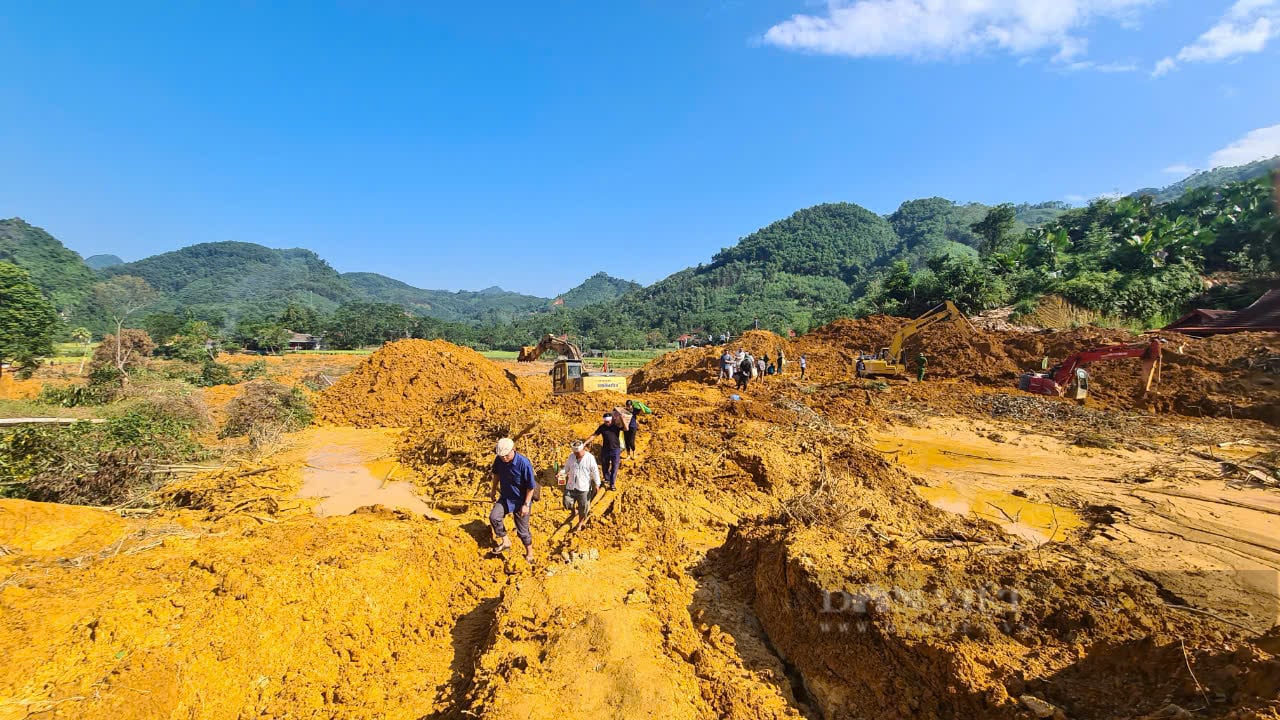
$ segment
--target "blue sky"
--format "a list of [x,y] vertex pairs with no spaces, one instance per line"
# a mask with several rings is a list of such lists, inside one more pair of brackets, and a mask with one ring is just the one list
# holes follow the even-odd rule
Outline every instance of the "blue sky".
[[341,271],[372,270],[429,288],[476,289],[492,285],[544,295],[562,292],[597,270],[647,283],[702,260],[765,224],[820,201],[852,201],[886,214],[908,199],[938,195],[966,202],[1073,200],[1171,182],[1192,169],[1280,150],[1280,0],[839,0],[731,0],[443,3],[406,1],[151,3],[9,1],[0,10],[0,217],[19,216],[45,228],[81,254],[114,253],[130,260],[199,242],[235,240],[313,249]]

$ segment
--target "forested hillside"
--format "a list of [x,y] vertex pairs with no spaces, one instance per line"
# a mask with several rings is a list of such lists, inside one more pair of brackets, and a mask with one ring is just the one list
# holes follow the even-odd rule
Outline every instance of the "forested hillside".
[[30,274],[32,282],[42,291],[60,312],[66,312],[76,307],[86,298],[92,285],[97,279],[93,271],[84,262],[79,254],[69,249],[43,229],[31,225],[20,218],[0,220],[0,261],[11,262],[23,268]]
[[[598,273],[555,300],[493,289],[457,292],[421,289],[376,273],[338,273],[313,252],[301,249],[280,250],[239,242],[207,243],[120,265],[95,256],[98,273],[49,234],[18,219],[0,221],[0,257],[27,269],[35,285],[77,324],[102,329],[101,312],[89,302],[95,282],[123,275],[139,276],[159,292],[159,299],[129,321],[170,336],[188,317],[207,321],[228,338],[270,338],[282,328],[327,334],[336,345],[357,346],[406,335],[437,336],[479,347],[514,348],[548,332],[571,334],[591,348],[655,346],[685,333],[713,336],[738,332],[755,324],[782,333],[800,333],[838,317],[872,313],[913,314],[947,298],[971,312],[1009,304],[1028,312],[1042,295],[1054,294],[1111,321],[1155,325],[1193,306],[1239,306],[1278,281],[1280,246],[1271,179],[1257,176],[1260,164],[1198,174],[1170,188],[1250,175],[1252,180],[1199,187],[1163,203],[1155,195],[1097,200],[1079,209],[1059,203],[983,205],[934,197],[907,201],[885,218],[852,203],[830,203],[804,209],[744,237],[699,266],[682,270],[646,287]],[[1219,276],[1212,292],[1204,293],[1209,274]]]
[[598,272],[579,285],[557,298],[564,307],[575,308],[612,301],[628,293],[643,288],[637,283],[613,277],[603,272]]
[[376,273],[352,272],[342,274],[342,279],[348,283],[359,297],[369,301],[399,304],[418,314],[448,321],[507,322],[529,313],[546,309],[550,301],[544,298],[517,293],[494,287],[479,291],[449,291],[421,289]]
[[1280,161],[1280,156],[1269,159],[1260,160],[1245,165],[1217,168],[1207,171],[1199,171],[1179,181],[1162,188],[1146,188],[1130,193],[1129,197],[1136,199],[1146,195],[1152,196],[1156,202],[1165,203],[1179,198],[1189,191],[1204,188],[1220,187],[1232,183],[1249,181],[1266,176]]
[[130,275],[142,278],[163,295],[155,310],[189,310],[198,317],[217,323],[248,318],[256,319],[273,315],[291,302],[301,303],[322,312],[330,312],[343,302],[355,298],[354,293],[334,269],[312,251],[301,249],[273,249],[250,243],[234,242],[215,242],[195,245],[130,263],[108,267],[101,272],[105,276]]

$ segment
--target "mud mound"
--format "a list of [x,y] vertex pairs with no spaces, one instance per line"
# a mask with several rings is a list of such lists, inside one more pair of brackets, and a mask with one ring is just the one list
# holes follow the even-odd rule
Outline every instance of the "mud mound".
[[[0,499],[0,541],[7,549],[0,562],[8,586],[0,591],[5,610],[0,637],[7,672],[0,674],[0,716],[128,720],[161,717],[282,717],[417,718],[450,708],[466,685],[467,657],[454,644],[459,621],[500,591],[490,572],[475,573],[477,542],[459,530],[382,512],[332,519],[305,518],[244,533],[215,533],[173,522],[123,526],[113,514],[86,508],[67,509],[54,519],[34,504]],[[12,528],[39,529],[39,540],[8,531]]]
[[1134,717],[1159,712],[1171,702],[1183,707],[1202,707],[1202,696],[1187,675],[1181,648],[1184,642],[1199,680],[1219,699],[1207,716],[1223,717],[1243,707],[1265,708],[1274,704],[1280,665],[1267,653],[1166,608],[1152,586],[1111,564],[1052,551],[1050,563],[1037,563],[1033,553],[952,548],[924,543],[900,544],[868,534],[794,528],[753,528],[727,545],[726,552],[753,571],[756,613],[780,652],[805,677],[805,685],[824,717],[941,718],[1025,718],[1022,696],[1029,695],[1061,708],[1072,718]]
[[776,361],[779,350],[785,355],[789,369],[795,369],[798,355],[790,342],[772,332],[751,330],[745,333],[738,339],[726,345],[691,348],[667,353],[649,362],[630,377],[629,388],[636,392],[651,392],[668,389],[675,383],[682,382],[714,383],[718,375],[721,356],[726,349],[734,353],[742,347],[758,359],[768,355],[772,363]]
[[806,354],[808,367],[806,376],[822,380],[846,380],[853,376],[858,355],[877,352],[881,348],[887,346],[894,334],[907,319],[881,315],[873,315],[858,320],[840,319],[813,331],[796,340],[794,360],[798,360],[800,354]]
[[473,350],[439,340],[410,339],[387,344],[321,394],[317,404],[317,416],[325,422],[363,427],[399,427],[411,425],[418,419],[447,405],[465,403],[486,410],[510,407],[519,401],[521,393],[515,378]]

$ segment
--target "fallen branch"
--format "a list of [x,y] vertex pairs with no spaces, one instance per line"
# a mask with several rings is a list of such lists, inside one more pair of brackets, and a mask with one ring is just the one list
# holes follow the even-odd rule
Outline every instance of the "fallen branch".
[[1164,606],[1170,608],[1207,616],[1224,623],[1249,632],[1254,632],[1253,628],[1244,625],[1230,620],[1212,612],[1190,606],[1175,604],[1165,602]]

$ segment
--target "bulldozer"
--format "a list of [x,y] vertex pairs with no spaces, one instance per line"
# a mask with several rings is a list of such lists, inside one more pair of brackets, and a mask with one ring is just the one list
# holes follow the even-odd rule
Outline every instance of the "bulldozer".
[[625,377],[609,372],[590,372],[585,370],[581,350],[577,345],[548,333],[535,345],[522,347],[517,359],[520,362],[533,362],[549,351],[556,351],[561,355],[555,360],[551,372],[553,395],[608,390],[627,393],[627,381]]
[[902,377],[908,374],[903,351],[905,341],[927,327],[942,322],[963,323],[967,322],[965,316],[951,301],[947,300],[907,323],[894,334],[889,347],[883,348],[874,355],[865,355],[861,358],[864,364],[864,376],[875,376]]

